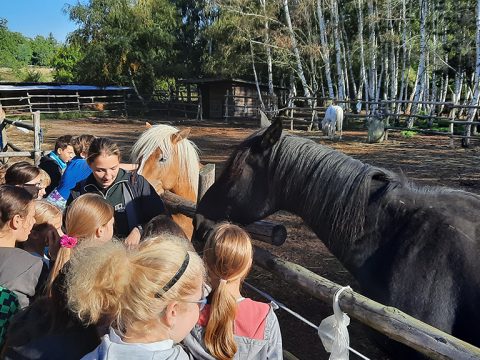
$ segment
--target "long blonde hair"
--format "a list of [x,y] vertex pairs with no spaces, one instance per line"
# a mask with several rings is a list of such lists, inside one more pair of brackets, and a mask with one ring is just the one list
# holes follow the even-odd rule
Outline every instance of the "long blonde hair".
[[253,251],[251,240],[248,234],[238,226],[228,223],[221,223],[214,228],[205,245],[204,252],[204,259],[209,276],[214,284],[218,281],[218,286],[213,292],[210,314],[204,337],[205,344],[210,353],[217,359],[232,359],[237,351],[237,347],[234,337],[234,323],[237,305],[236,299],[229,293],[226,287],[226,282],[245,278],[249,271],[252,263]]
[[[65,228],[67,236],[75,237],[79,243],[94,239],[97,229],[108,223],[114,215],[113,207],[106,202],[102,197],[96,194],[88,193],[77,197],[66,210],[65,221]],[[73,248],[60,247],[53,267],[48,278],[47,289],[49,296],[51,293],[51,289],[54,281],[66,262],[70,260]]]
[[[129,250],[121,243],[109,243],[99,248],[88,247],[77,250],[70,261],[71,266],[67,274],[67,287],[68,307],[86,324],[95,324],[105,315],[113,320],[113,327],[124,336],[126,332],[148,332],[148,324],[160,314],[171,301],[184,299],[198,291],[199,280],[205,278],[205,269],[201,259],[195,252],[189,251],[186,242],[174,236],[163,236],[161,241],[146,241],[141,243],[137,249]],[[186,266],[183,273],[172,283],[182,265]],[[166,290],[161,290],[168,286]]]
[[61,220],[62,214],[61,210],[54,205],[45,200],[35,200],[35,224],[51,223],[54,219],[59,217]]

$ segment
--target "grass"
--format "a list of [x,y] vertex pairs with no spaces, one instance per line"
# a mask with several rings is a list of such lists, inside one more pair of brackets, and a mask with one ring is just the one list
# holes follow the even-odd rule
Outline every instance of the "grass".
[[417,134],[415,131],[407,130],[403,130],[405,131],[401,131],[401,135],[405,138],[411,138]]
[[54,71],[52,68],[44,67],[33,66],[29,66],[24,68],[18,69],[0,67],[0,82],[24,82],[29,72],[35,72],[39,73],[40,77],[39,78],[39,82],[53,82],[53,75]]

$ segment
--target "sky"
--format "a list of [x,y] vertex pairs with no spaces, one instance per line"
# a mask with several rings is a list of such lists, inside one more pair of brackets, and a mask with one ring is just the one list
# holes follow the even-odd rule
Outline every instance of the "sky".
[[65,42],[67,34],[76,28],[75,24],[70,21],[67,15],[62,12],[64,5],[68,3],[73,5],[77,3],[77,0],[0,0],[0,18],[4,18],[8,21],[7,25],[9,30],[21,33],[27,37],[33,38],[37,35],[47,36],[51,32],[56,39],[61,42]]

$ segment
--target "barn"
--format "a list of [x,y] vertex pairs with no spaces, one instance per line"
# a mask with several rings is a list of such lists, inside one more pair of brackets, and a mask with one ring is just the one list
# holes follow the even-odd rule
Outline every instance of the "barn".
[[[255,117],[260,103],[256,83],[251,81],[236,79],[203,78],[205,79],[183,79],[178,82],[184,85],[188,88],[196,87],[201,97],[202,114],[203,118],[217,119],[222,118],[246,118]],[[278,107],[284,107],[288,93],[287,87],[274,86],[275,97],[272,100],[268,95],[268,84],[259,84],[260,89],[263,101],[267,108],[271,105],[275,105]]]

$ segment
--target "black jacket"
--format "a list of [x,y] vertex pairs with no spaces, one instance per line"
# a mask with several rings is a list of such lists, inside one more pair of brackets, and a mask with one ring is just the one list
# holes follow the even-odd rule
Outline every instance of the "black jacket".
[[134,227],[139,225],[143,226],[154,217],[158,215],[167,213],[166,209],[162,200],[145,178],[140,175],[120,169],[115,182],[107,189],[102,189],[98,185],[92,173],[87,179],[80,181],[71,192],[70,197],[67,202],[67,206],[76,198],[81,195],[87,193],[95,193],[101,195],[108,203],[114,207],[115,213],[114,235],[118,237],[126,237]]
[[54,189],[58,186],[62,175],[62,171],[61,168],[56,161],[49,156],[45,155],[41,157],[40,162],[38,166],[42,169],[47,172],[51,180],[51,184],[45,189],[47,195]]

